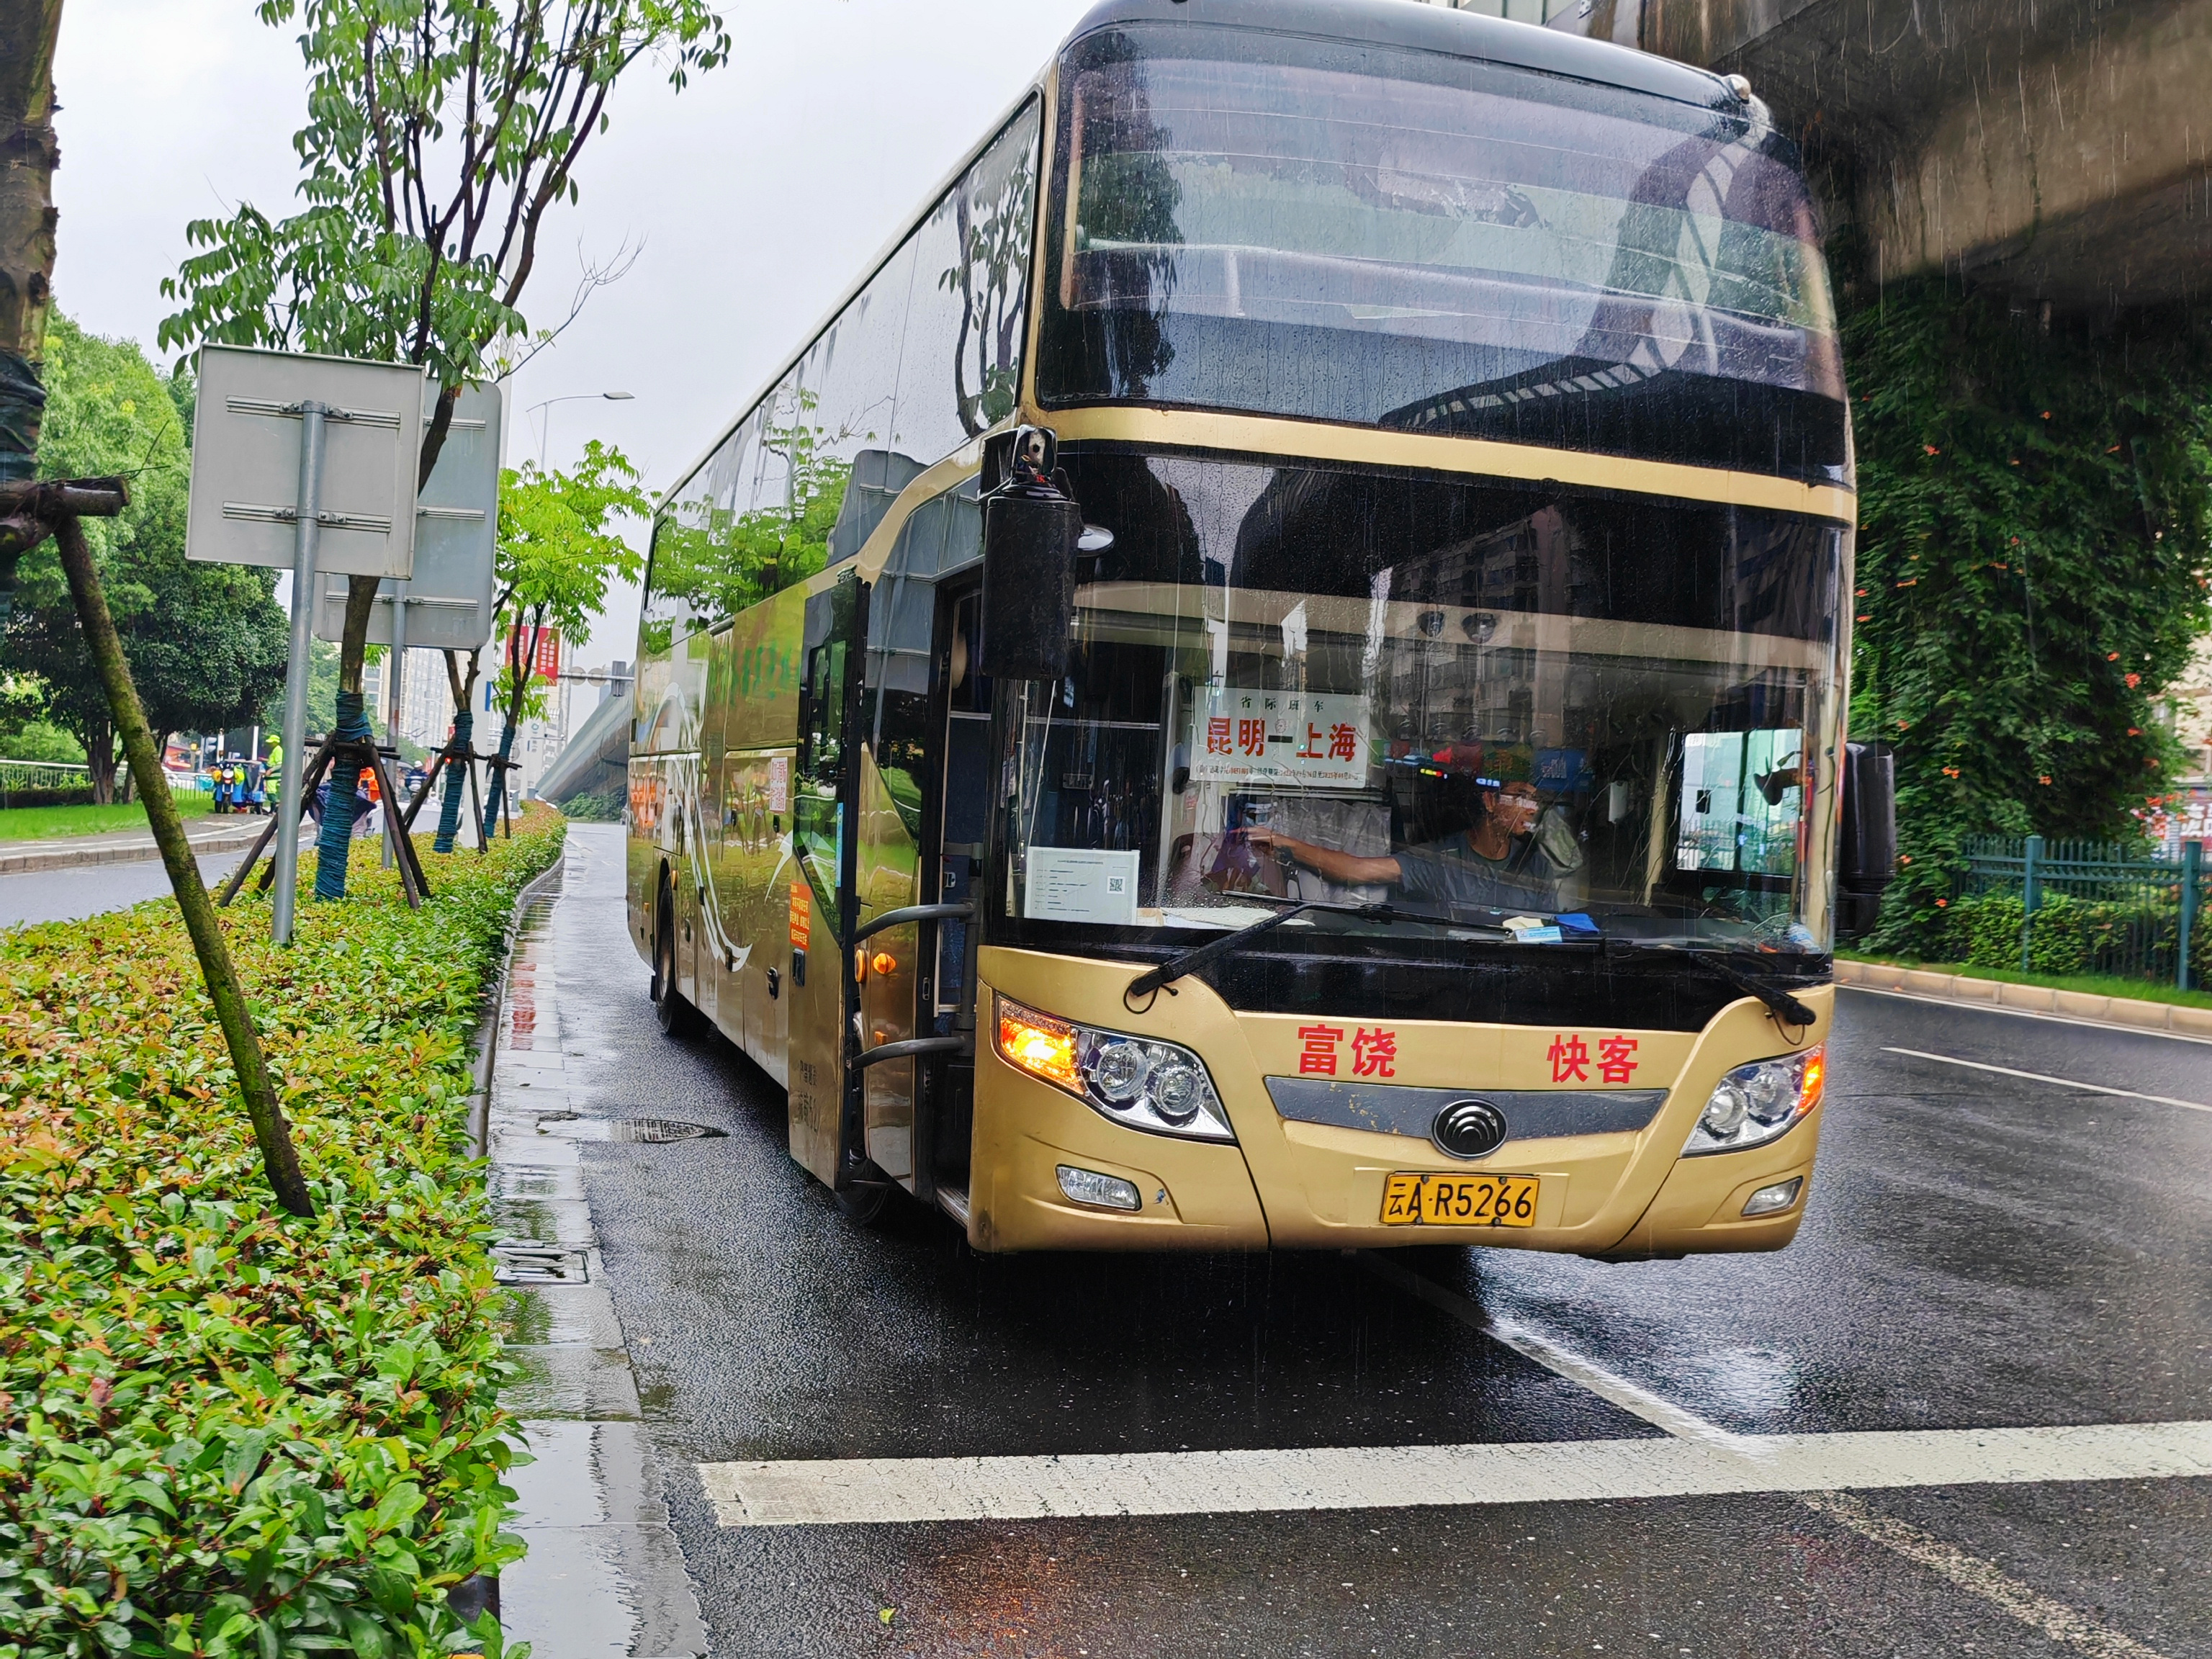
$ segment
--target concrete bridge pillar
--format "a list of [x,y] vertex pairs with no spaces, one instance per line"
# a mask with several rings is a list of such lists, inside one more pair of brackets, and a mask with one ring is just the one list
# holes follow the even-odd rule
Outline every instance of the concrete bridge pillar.
[[2212,0],[1552,0],[1547,23],[1728,72],[1741,73],[1818,163],[1867,239],[1869,274],[1890,279],[1942,269],[2067,310],[2159,303],[2212,290]]

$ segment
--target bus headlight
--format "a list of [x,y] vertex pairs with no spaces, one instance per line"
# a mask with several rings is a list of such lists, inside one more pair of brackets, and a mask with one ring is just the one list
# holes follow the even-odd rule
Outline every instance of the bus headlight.
[[1083,1099],[1109,1119],[1153,1133],[1233,1142],[1235,1135],[1200,1058],[1178,1045],[1090,1027],[1042,1013],[1000,996],[994,1028],[998,1053],[1012,1066]]
[[1716,1087],[1682,1151],[1686,1157],[1754,1147],[1778,1138],[1819,1103],[1822,1094],[1825,1065],[1824,1043],[1798,1054],[1757,1061],[1732,1069]]

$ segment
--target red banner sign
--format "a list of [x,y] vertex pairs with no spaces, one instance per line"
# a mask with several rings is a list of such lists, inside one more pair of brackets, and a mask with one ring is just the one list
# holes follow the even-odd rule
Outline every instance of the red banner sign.
[[[560,642],[558,629],[548,627],[538,631],[537,649],[529,671],[532,677],[550,681],[557,680],[559,673]],[[506,663],[510,671],[528,649],[528,630],[520,627],[511,629],[507,642]]]

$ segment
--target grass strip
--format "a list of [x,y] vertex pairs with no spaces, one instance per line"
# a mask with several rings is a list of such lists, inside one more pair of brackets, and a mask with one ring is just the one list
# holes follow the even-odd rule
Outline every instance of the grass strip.
[[[148,829],[148,820],[143,805],[132,802],[112,804],[0,809],[0,841],[27,841]],[[172,792],[179,816],[191,817],[209,814],[212,809],[212,796],[197,789]]]
[[504,1375],[488,1204],[468,1141],[469,1045],[519,888],[556,858],[566,826],[550,810],[532,809],[489,854],[424,855],[434,897],[410,913],[369,837],[355,843],[347,902],[303,905],[294,948],[270,945],[266,903],[240,902],[224,921],[319,1212],[304,1221],[283,1213],[267,1190],[222,1041],[173,901],[0,937],[0,1659],[85,1659],[127,1654],[270,1659],[343,1650],[369,1659],[502,1650],[489,1614],[465,1630],[446,1602],[451,1586],[520,1557],[520,1542],[502,1534],[513,1425],[495,1401]]
[[1877,957],[1838,950],[1834,955],[1843,960],[1995,981],[2177,1006],[2212,1008],[2212,994],[2195,989],[2183,990],[2169,983],[2110,975],[2065,975],[2034,973],[1972,964],[1926,963],[1895,957]]

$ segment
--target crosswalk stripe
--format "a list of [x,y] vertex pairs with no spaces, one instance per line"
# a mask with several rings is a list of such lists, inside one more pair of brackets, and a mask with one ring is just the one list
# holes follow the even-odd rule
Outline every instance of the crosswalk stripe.
[[[1949,1580],[1953,1584],[2090,1659],[2163,1659],[2156,1650],[2004,1573],[1998,1566],[1896,1517],[1877,1514],[1840,1480],[1832,1486],[1794,1493],[1796,1501],[1841,1527]],[[1373,1273],[1675,1437],[1702,1446],[1723,1459],[1753,1460],[1759,1443],[1723,1428],[1513,1320],[1500,1317],[1436,1281],[1410,1273],[1381,1252],[1347,1252]],[[2059,1471],[2063,1462],[2047,1456],[2066,1436],[2070,1454],[2093,1465],[2098,1448],[2139,1437],[2139,1425],[2106,1425],[2103,1429],[1931,1431],[1947,1437],[1949,1456],[1940,1449],[1918,1484],[1987,1484],[1992,1477],[1975,1472],[1995,1453],[2001,1468],[2008,1438],[2034,1435],[2050,1480],[2128,1478]],[[1961,1460],[1955,1450],[1972,1442],[1974,1455]],[[1899,1437],[1887,1437],[1887,1451],[1898,1452]],[[2037,1479],[2033,1474],[1994,1476],[1998,1480]],[[2201,1424],[2140,1426],[2203,1429]],[[1834,1443],[1853,1437],[1809,1437]]]
[[1680,1438],[1029,1456],[804,1460],[701,1464],[700,1476],[722,1524],[733,1528],[1359,1509],[1863,1490],[1936,1486],[2212,1476],[2212,1421],[2158,1424],[1731,1437],[1726,1447]]

